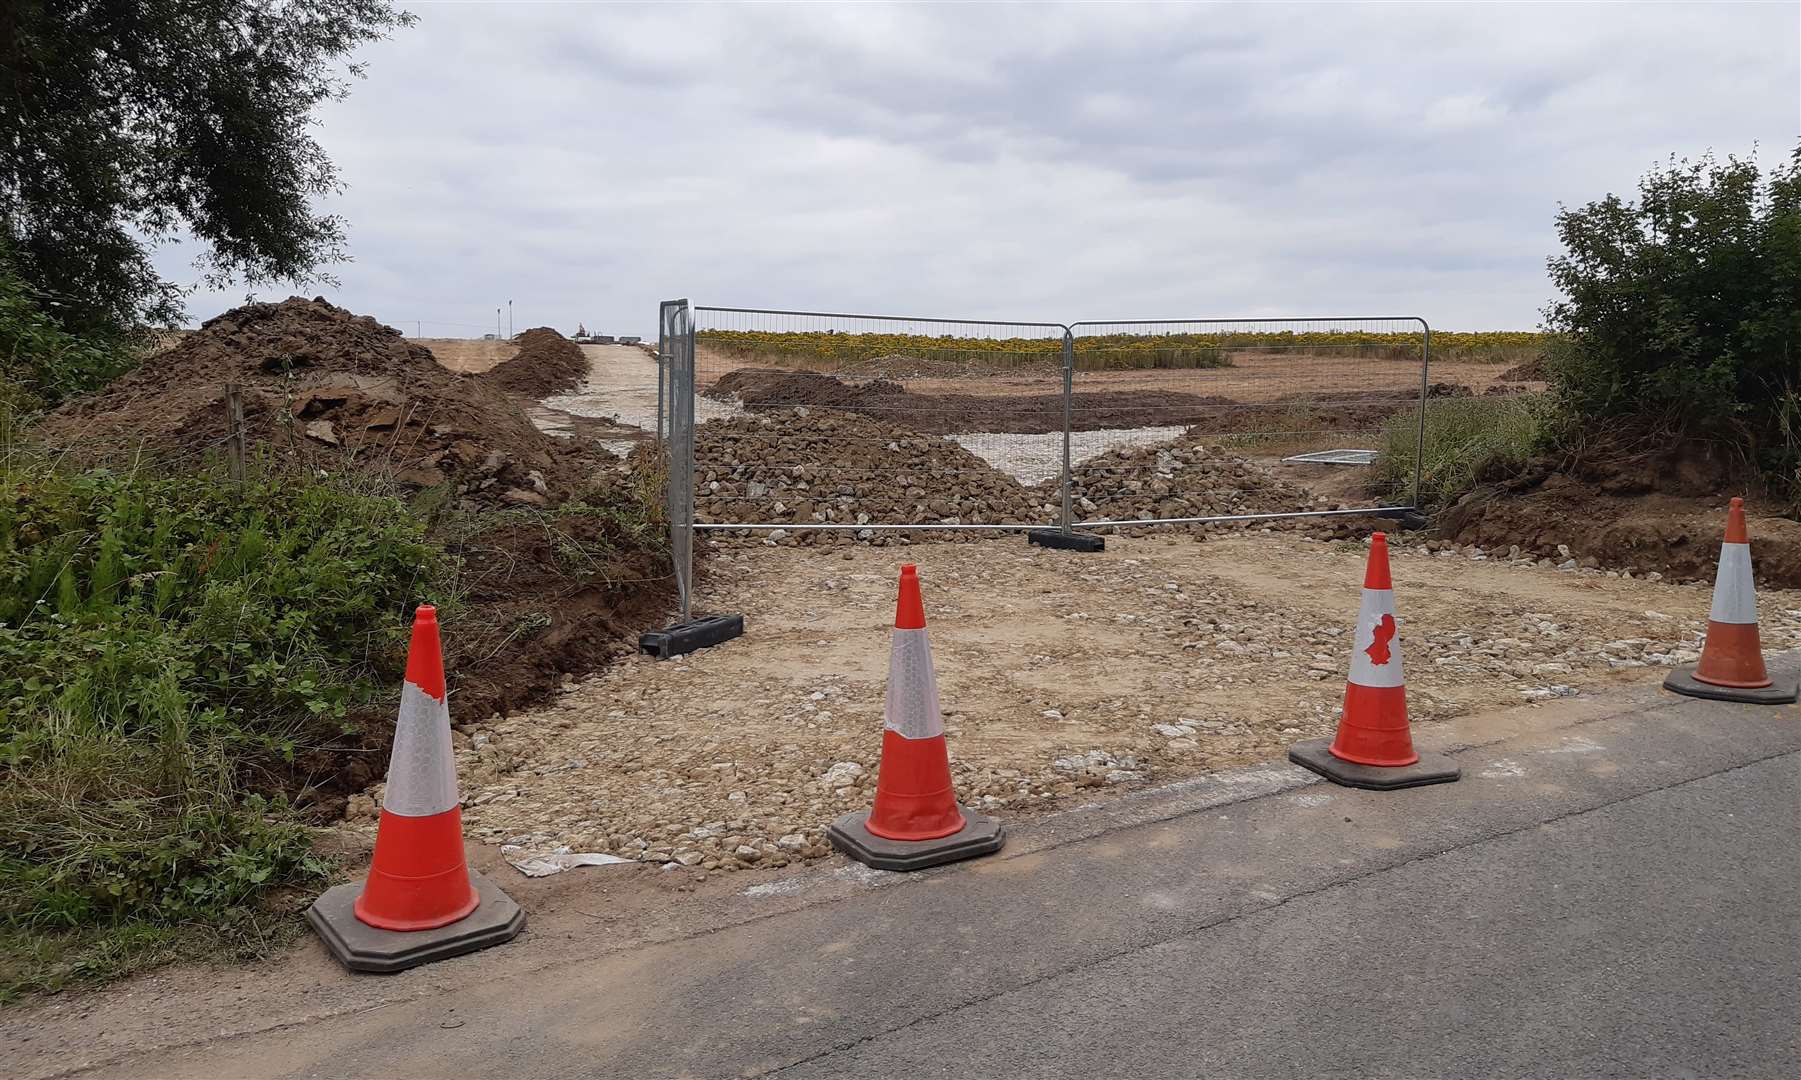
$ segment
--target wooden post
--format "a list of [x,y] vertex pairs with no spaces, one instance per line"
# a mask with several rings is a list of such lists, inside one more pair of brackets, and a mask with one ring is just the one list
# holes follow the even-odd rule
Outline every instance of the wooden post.
[[229,432],[227,444],[230,466],[231,477],[234,482],[242,483],[244,476],[246,449],[245,427],[240,387],[238,383],[226,383],[224,388]]

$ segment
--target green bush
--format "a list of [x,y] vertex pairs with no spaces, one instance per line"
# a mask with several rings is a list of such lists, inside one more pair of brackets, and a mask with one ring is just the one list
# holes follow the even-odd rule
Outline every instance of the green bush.
[[1763,174],[1756,163],[1733,158],[1672,162],[1644,176],[1636,203],[1613,196],[1558,215],[1557,228],[1565,253],[1550,260],[1550,276],[1563,297],[1545,309],[1547,328],[1562,335],[1550,358],[1568,435],[1579,437],[1598,429],[1716,440],[1738,448],[1779,488],[1801,497],[1801,154],[1799,147],[1787,162]]
[[330,482],[264,475],[235,484],[214,471],[171,477],[98,471],[76,473],[16,462],[0,470],[0,921],[10,945],[0,951],[0,994],[118,970],[169,946],[168,928],[202,923],[215,929],[251,918],[269,889],[317,880],[323,868],[309,853],[309,835],[286,805],[242,791],[246,768],[279,761],[345,732],[357,708],[392,694],[404,665],[406,614],[411,603],[436,591],[446,560],[404,504]]
[[1419,410],[1396,414],[1385,423],[1377,465],[1377,487],[1388,496],[1405,499],[1412,493],[1416,459],[1422,462],[1418,505],[1423,509],[1437,509],[1451,504],[1487,474],[1522,465],[1540,444],[1549,407],[1545,399],[1537,395],[1431,399],[1426,404],[1423,456],[1419,454]]

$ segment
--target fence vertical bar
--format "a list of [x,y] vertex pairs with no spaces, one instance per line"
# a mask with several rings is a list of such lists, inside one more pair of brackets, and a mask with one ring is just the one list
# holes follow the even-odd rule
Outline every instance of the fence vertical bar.
[[1421,354],[1421,390],[1418,425],[1416,436],[1416,449],[1411,501],[1411,507],[1416,513],[1421,511],[1422,505],[1423,459],[1428,404],[1430,388],[1430,327],[1422,318],[1420,322],[1423,332]]
[[657,369],[657,394],[656,439],[659,455],[667,450],[665,425],[666,374],[669,361],[669,304],[665,301],[660,307],[658,320],[659,338],[656,357]]
[[680,416],[680,464],[679,473],[682,495],[682,564],[679,570],[680,611],[683,622],[691,619],[694,518],[694,495],[695,387],[696,323],[693,312],[684,301],[683,309],[686,314],[685,345],[682,351],[681,373],[676,389],[676,406]]
[[1063,403],[1060,530],[1066,534],[1072,532],[1072,470],[1071,447],[1072,408],[1074,365],[1073,331],[1065,328],[1062,346],[1063,372]]

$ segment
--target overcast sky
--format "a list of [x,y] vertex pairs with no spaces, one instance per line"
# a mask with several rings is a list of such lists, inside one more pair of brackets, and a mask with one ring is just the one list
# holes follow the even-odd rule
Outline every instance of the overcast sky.
[[[722,305],[1061,321],[1183,316],[1418,313],[1444,329],[1534,328],[1547,295],[1555,209],[1626,189],[1658,158],[1713,149],[1780,161],[1801,134],[1801,4],[1593,5],[747,5],[411,4],[419,25],[363,52],[369,75],[320,116],[319,138],[340,167],[347,191],[327,204],[348,220],[352,256],[328,298],[413,333],[475,336],[511,298],[515,325],[653,334],[657,300],[677,296]],[[189,314],[201,320],[243,299],[243,290],[194,295]],[[163,265],[178,280],[195,276],[173,249]]]

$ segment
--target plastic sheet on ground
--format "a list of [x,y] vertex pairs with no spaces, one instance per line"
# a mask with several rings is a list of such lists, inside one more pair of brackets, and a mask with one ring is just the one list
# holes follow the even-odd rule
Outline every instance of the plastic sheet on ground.
[[536,878],[553,875],[573,868],[632,862],[631,860],[608,854],[573,852],[565,845],[546,852],[532,851],[518,845],[502,845],[501,850],[502,857],[524,876]]

